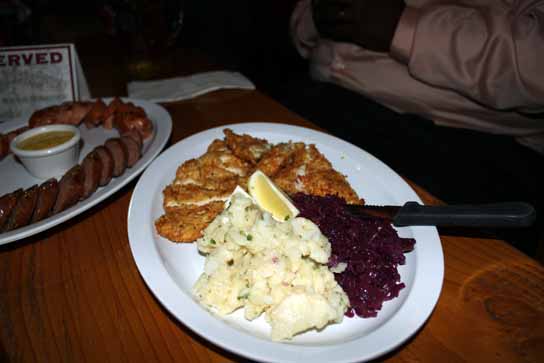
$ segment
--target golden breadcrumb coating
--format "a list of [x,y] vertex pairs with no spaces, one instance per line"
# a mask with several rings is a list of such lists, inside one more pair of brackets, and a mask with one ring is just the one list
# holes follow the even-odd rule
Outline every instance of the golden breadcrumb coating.
[[331,195],[335,195],[342,198],[351,204],[362,204],[362,200],[357,195],[346,180],[345,176],[336,171],[331,169],[332,170],[325,170],[313,172],[303,176],[300,179],[303,185],[304,193],[312,195],[322,196]]
[[238,183],[236,179],[229,179],[223,184],[217,185],[216,188],[206,188],[206,187],[193,184],[187,184],[183,185],[175,184],[168,185],[163,192],[164,196],[163,205],[164,209],[174,208],[185,205],[204,205],[210,203],[210,202],[221,201],[225,202],[232,192]]
[[323,154],[319,152],[315,145],[307,145],[301,142],[290,142],[271,145],[266,140],[255,138],[249,135],[237,135],[229,129],[224,129],[225,140],[214,139],[203,155],[197,158],[188,160],[177,168],[175,180],[163,190],[163,205],[165,212],[155,223],[158,234],[175,242],[190,242],[200,237],[204,228],[222,211],[225,201],[238,184],[247,190],[247,182],[250,175],[258,169],[270,177],[282,189],[289,194],[300,192],[321,196],[336,195],[344,199],[349,203],[360,204],[364,203],[351,187],[344,176],[335,170]]
[[202,236],[202,230],[224,209],[224,202],[213,202],[200,206],[189,205],[171,209],[155,221],[155,226],[159,234],[163,237],[175,242],[191,242]]
[[256,138],[246,134],[240,135],[235,134],[232,130],[228,128],[224,130],[225,137],[225,141],[228,147],[232,152],[235,155],[241,159],[255,165],[260,159],[272,146],[267,140]]
[[274,146],[261,158],[256,167],[268,176],[273,177],[283,168],[287,165],[290,165],[293,161],[293,157],[297,150],[304,149],[305,144],[300,142],[296,143],[288,142],[290,143],[281,143]]

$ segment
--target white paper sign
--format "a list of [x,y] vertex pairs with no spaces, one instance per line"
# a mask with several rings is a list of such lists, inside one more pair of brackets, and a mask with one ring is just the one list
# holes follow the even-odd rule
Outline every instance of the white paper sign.
[[16,118],[30,115],[34,110],[68,101],[86,99],[90,97],[88,86],[81,67],[74,44],[56,44],[54,45],[28,46],[0,48],[0,123]]

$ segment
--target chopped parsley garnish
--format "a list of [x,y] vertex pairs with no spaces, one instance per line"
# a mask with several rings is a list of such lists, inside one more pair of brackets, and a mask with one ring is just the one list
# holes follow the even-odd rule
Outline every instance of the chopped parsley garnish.
[[249,295],[249,292],[245,292],[247,293],[242,294],[237,297],[239,300],[243,299],[247,299]]

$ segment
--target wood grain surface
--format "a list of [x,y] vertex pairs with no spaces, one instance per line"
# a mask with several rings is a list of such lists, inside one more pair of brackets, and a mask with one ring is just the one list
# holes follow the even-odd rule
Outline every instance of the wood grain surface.
[[[245,362],[243,358],[231,354],[198,337],[169,314],[152,295],[140,276],[131,254],[127,234],[127,211],[135,181],[94,208],[44,233],[0,247],[0,362]],[[393,362],[498,362],[544,362],[544,270],[541,265],[501,241],[479,236],[469,236],[466,231],[440,231],[445,257],[445,279],[440,299],[430,319],[415,336],[399,348],[381,359]],[[258,121],[281,122],[317,128],[257,91],[230,91],[215,92],[187,101],[165,105],[173,120],[172,143],[201,130],[228,123]],[[437,204],[441,201],[411,183],[426,204]]]

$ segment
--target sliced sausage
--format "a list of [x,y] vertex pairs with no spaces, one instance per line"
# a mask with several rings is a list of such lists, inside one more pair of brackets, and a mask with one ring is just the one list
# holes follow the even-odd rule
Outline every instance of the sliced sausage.
[[29,125],[31,129],[36,127],[43,126],[56,123],[60,109],[61,109],[59,105],[55,106],[52,106],[41,109],[34,112],[31,116],[29,120]]
[[126,152],[127,150],[127,167],[131,168],[140,158],[141,156],[141,150],[139,146],[136,141],[134,141],[131,137],[127,136],[121,136],[120,140],[123,144],[125,147]]
[[112,129],[113,127],[114,121],[114,117],[117,110],[123,103],[119,97],[115,97],[106,108],[103,113],[103,119],[104,117],[103,124],[104,128],[108,129]]
[[25,126],[18,129],[12,131],[5,135],[7,138],[8,145],[11,144],[12,140],[17,136],[22,133],[28,130],[30,128],[26,126]]
[[4,195],[0,199],[0,231],[2,231],[4,226],[8,220],[11,214],[17,203],[19,197],[23,192],[22,188],[15,191]]
[[85,124],[87,128],[93,128],[99,126],[103,121],[104,112],[107,107],[105,103],[101,99],[97,99],[93,104],[90,110],[83,119],[83,123]]
[[81,164],[83,171],[84,177],[83,192],[80,200],[86,199],[96,191],[100,182],[102,167],[100,159],[94,151],[92,151],[85,157]]
[[10,144],[9,146],[7,135],[0,134],[0,161],[10,153]]
[[138,131],[134,130],[130,130],[122,134],[122,136],[126,136],[132,138],[138,145],[140,149],[141,150],[143,146],[143,139],[141,135]]
[[143,114],[136,112],[116,112],[114,119],[114,127],[122,134],[131,130],[134,130],[139,132],[143,139],[146,139],[152,135],[153,131],[153,125],[150,119],[146,115],[144,111]]
[[103,186],[108,184],[111,180],[113,175],[114,163],[113,157],[110,152],[106,147],[102,146],[97,146],[93,151],[98,157],[101,163],[101,175],[99,181],[99,186]]
[[52,212],[54,214],[61,212],[75,204],[79,201],[83,192],[84,176],[83,171],[80,165],[75,165],[63,175],[59,183],[59,192],[54,206]]
[[35,208],[38,196],[38,186],[34,185],[23,192],[19,196],[17,200],[17,204],[12,211],[10,216],[5,226],[4,227],[4,231],[8,231],[16,229],[27,225],[30,221]]
[[42,220],[49,216],[56,201],[59,189],[59,184],[55,178],[51,178],[42,183],[39,187],[38,198],[31,221],[31,224]]
[[80,125],[84,118],[89,113],[93,106],[94,102],[84,101],[69,101],[62,104],[63,110],[61,113],[67,116],[70,115],[62,123],[70,124],[76,126]]
[[128,153],[123,144],[119,138],[112,138],[105,141],[105,146],[110,152],[113,158],[114,163],[113,176],[115,177],[119,176],[124,173],[127,166]]
[[92,108],[93,102],[81,101],[69,101],[58,105],[52,106],[35,111],[30,117],[29,124],[31,128],[52,124],[68,124],[77,126],[81,123],[83,119]]

